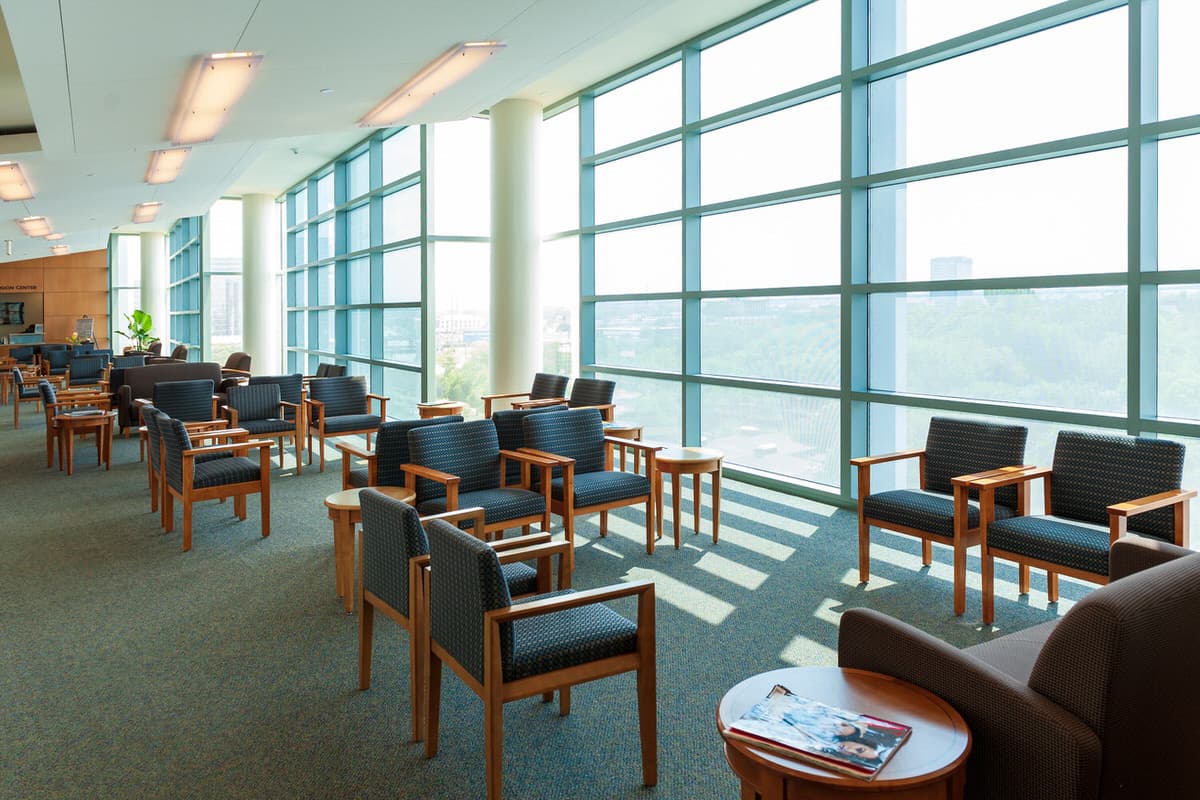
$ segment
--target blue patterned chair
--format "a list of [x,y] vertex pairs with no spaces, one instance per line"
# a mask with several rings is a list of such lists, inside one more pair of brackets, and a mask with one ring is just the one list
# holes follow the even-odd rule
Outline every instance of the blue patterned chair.
[[[424,569],[428,564],[428,540],[423,526],[435,518],[454,523],[470,519],[474,526],[482,526],[484,511],[479,508],[465,509],[422,519],[414,507],[374,490],[360,493],[362,521],[359,592],[359,690],[370,688],[373,641],[374,611],[378,610],[409,632],[410,699],[412,712],[412,735],[414,742],[423,738],[425,682],[421,647],[426,646],[427,614],[422,611],[428,600]],[[569,575],[566,571],[566,543],[552,543],[549,533],[490,543],[498,553],[519,549],[523,561],[512,561],[512,557],[502,554],[504,578],[511,594],[517,596],[549,592],[553,555],[559,555],[559,590],[569,586]],[[535,560],[536,568],[525,562]]]
[[216,419],[216,401],[214,397],[214,381],[206,379],[169,381],[155,383],[153,389],[153,405],[162,412],[175,419],[190,422],[212,421]]
[[20,408],[22,403],[33,402],[37,410],[40,410],[42,395],[37,385],[31,386],[25,385],[24,376],[19,367],[13,367],[13,395],[14,429],[19,429]]
[[535,373],[532,385],[530,390],[524,392],[506,393],[485,395],[481,397],[484,404],[484,417],[489,419],[492,415],[492,404],[494,400],[500,399],[525,398],[531,401],[551,399],[557,399],[560,403],[565,395],[569,377],[567,376],[543,373]]
[[[503,703],[541,694],[545,701],[558,689],[561,716],[570,712],[570,687],[574,684],[635,670],[643,784],[651,787],[657,783],[657,740],[654,583],[642,580],[577,592],[567,589],[514,604],[496,551],[445,521],[435,520],[426,527],[429,540],[429,660],[426,756],[437,754],[442,664],[446,663],[483,701],[487,800],[500,800],[502,795]],[[636,623],[603,604],[619,598],[637,598]]]
[[[307,431],[308,463],[312,464],[312,437],[317,432],[320,454],[320,471],[325,472],[325,440],[327,436],[340,436],[365,433],[368,451],[371,446],[371,437],[386,417],[386,405],[388,398],[367,392],[365,379],[361,376],[344,376],[312,380],[309,384],[309,394],[306,401],[307,413]],[[379,401],[379,415],[370,414],[372,399]]]
[[644,503],[646,520],[646,551],[653,554],[656,530],[654,485],[647,476],[613,470],[613,444],[631,447],[645,455],[648,475],[653,475],[655,454],[662,446],[605,436],[600,412],[594,408],[569,410],[558,414],[539,414],[526,417],[523,422],[526,452],[550,459],[556,464],[550,490],[551,511],[562,518],[567,541],[574,545],[574,521],[578,516],[600,512],[600,536],[607,536],[607,511],[613,508]]
[[[284,439],[291,439],[296,456],[297,474],[302,474],[302,419],[299,405],[282,400],[279,383],[261,383],[252,385],[235,384],[228,387],[226,404],[223,409],[231,427],[244,429],[257,438],[270,438],[279,440],[279,465],[283,469]],[[287,417],[288,410],[292,412],[290,421]]]
[[[1185,447],[1178,442],[1120,435],[1101,435],[1075,431],[1061,431],[1057,438],[1052,467],[1031,467],[1018,472],[955,481],[980,492],[980,518],[984,533],[982,539],[983,623],[992,624],[994,616],[994,558],[1016,561],[1020,566],[1019,589],[1023,594],[1029,591],[1029,567],[1047,570],[1047,600],[1058,602],[1058,574],[1107,584],[1110,544],[1128,532],[1188,547],[1188,504],[1197,491],[1181,489]],[[1005,518],[995,512],[1000,492],[1015,486],[1027,492],[1030,482],[1040,478],[1044,483],[1045,514]]]
[[10,348],[9,355],[19,364],[30,366],[34,364],[36,352],[34,346],[14,346]]
[[[146,435],[149,455],[147,463],[151,511],[160,511],[160,524],[165,530],[167,526],[166,516],[162,502],[165,486],[162,476],[162,468],[165,458],[161,427],[171,418],[151,405],[144,405],[140,411]],[[244,435],[244,430],[234,431],[227,429],[213,430],[211,423],[184,422],[183,424],[194,446],[199,442],[240,437]],[[196,456],[196,463],[234,457],[232,451],[205,452]]]
[[513,409],[521,409],[558,404],[565,402],[569,408],[597,408],[605,421],[614,421],[614,406],[615,381],[581,377],[574,380],[569,398],[560,397],[540,400],[519,401],[513,403]]
[[42,355],[42,365],[41,374],[46,375],[67,375],[70,369],[71,353],[63,345],[63,349],[44,349]]
[[[58,423],[57,417],[61,414],[69,412],[88,413],[108,411],[110,407],[110,400],[108,396],[99,392],[76,393],[60,397],[50,383],[43,379],[38,382],[37,390],[40,394],[46,422],[46,446],[47,468],[54,466],[54,454],[57,449],[60,472],[64,467],[63,460],[65,451],[62,427]],[[80,431],[79,435],[99,435],[94,431]]]
[[485,528],[474,533],[482,539],[490,539],[490,533],[520,526],[528,534],[531,524],[538,523],[543,531],[549,532],[548,491],[536,492],[526,487],[508,485],[505,477],[508,460],[513,460],[547,471],[551,462],[516,451],[500,451],[496,429],[491,420],[476,421],[419,427],[408,431],[411,462],[402,467],[406,474],[406,486],[416,493],[415,504],[421,514],[428,515],[457,510],[461,507],[480,506],[486,510]]
[[[247,515],[247,495],[256,493],[260,494],[260,512],[261,534],[265,539],[270,532],[270,441],[247,440],[248,432],[238,429],[214,432],[213,436],[222,436],[234,440],[226,444],[193,448],[189,433],[182,420],[158,417],[158,429],[162,439],[162,468],[164,488],[162,508],[164,528],[168,533],[174,530],[174,499],[181,500],[183,525],[182,546],[184,551],[190,551],[192,542],[192,504],[203,500],[233,497],[234,514],[243,521]],[[259,449],[258,463],[247,457],[250,449]],[[206,459],[206,457],[230,453],[232,457]]]
[[291,407],[285,407],[285,419],[294,419],[298,414],[302,420],[302,430],[306,430],[306,424],[303,420],[305,393],[305,388],[303,384],[303,376],[299,373],[292,374],[251,376],[248,380],[249,385],[255,385],[273,383],[280,387],[281,400],[295,405],[299,410],[293,411]]
[[[858,469],[858,530],[860,583],[868,583],[870,575],[870,526],[921,538],[922,564],[929,565],[932,560],[932,542],[953,547],[953,611],[958,616],[965,612],[967,549],[981,542],[978,490],[955,485],[953,479],[1022,465],[1028,429],[1019,425],[1004,425],[972,420],[933,417],[930,421],[925,448],[883,455],[853,458],[850,463]],[[918,458],[919,490],[904,489],[871,493],[871,466],[911,458]],[[997,495],[995,515],[1006,518],[1024,513],[1027,493],[1010,488]]]
[[[408,432],[414,428],[463,421],[463,417],[458,414],[424,419],[391,421],[382,423],[378,429],[374,451],[367,451],[353,444],[339,442],[335,446],[342,454],[342,489],[347,489],[371,486],[405,486],[406,480],[402,467],[411,460],[408,442]],[[355,458],[366,461],[366,467],[354,468]]]
[[70,388],[91,386],[107,388],[106,373],[109,361],[104,356],[88,354],[89,355],[76,355],[70,360],[67,375],[67,383]]
[[[561,403],[557,405],[524,409],[517,409],[496,411],[490,417],[497,430],[498,443],[501,450],[519,451],[526,446],[523,421],[527,416],[538,413],[564,411],[568,407]],[[506,467],[506,484],[515,485],[521,483],[521,463],[511,460]]]

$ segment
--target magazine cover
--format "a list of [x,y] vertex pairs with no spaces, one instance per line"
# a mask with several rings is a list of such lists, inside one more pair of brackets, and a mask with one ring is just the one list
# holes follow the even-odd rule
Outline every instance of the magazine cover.
[[723,735],[749,743],[755,746],[867,780],[874,778],[911,733],[910,726],[848,711],[795,695],[782,685],[775,685],[769,695],[728,726]]

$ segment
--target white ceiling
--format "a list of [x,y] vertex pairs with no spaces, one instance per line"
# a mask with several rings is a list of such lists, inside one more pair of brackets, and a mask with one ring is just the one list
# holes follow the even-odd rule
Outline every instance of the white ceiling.
[[[0,159],[19,160],[37,195],[30,201],[6,203],[0,216],[0,239],[13,239],[12,257],[0,247],[0,262],[49,255],[48,242],[23,236],[13,221],[19,216],[46,215],[75,251],[104,248],[110,231],[166,230],[178,217],[201,214],[222,194],[252,192],[277,194],[366,135],[356,120],[423,66],[459,41],[500,40],[508,45],[479,70],[419,110],[409,123],[462,119],[510,96],[551,103],[759,4],[764,0],[346,0],[334,4],[323,0],[104,0],[0,0],[21,82],[13,90],[12,58],[5,58],[6,42],[0,41],[0,96],[9,110],[21,101],[21,83],[38,133],[0,137]],[[166,130],[184,74],[198,54],[248,49],[265,55],[260,72],[212,144],[195,145],[178,181],[153,188],[143,183],[149,151],[167,145]],[[133,205],[150,199],[165,203],[157,222],[144,225],[129,223]],[[9,126],[21,126],[21,110]]]

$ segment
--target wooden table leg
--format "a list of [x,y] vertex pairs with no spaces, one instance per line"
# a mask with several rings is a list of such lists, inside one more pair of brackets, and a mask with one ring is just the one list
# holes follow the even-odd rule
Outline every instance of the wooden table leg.
[[654,486],[656,497],[655,501],[656,513],[657,539],[661,539],[664,531],[663,524],[664,526],[663,516],[664,502],[663,497],[664,493],[663,484],[665,477],[660,470],[654,475],[649,476]]
[[681,508],[681,482],[680,473],[674,472],[672,475],[672,490],[673,494],[672,498],[673,520],[672,525],[674,537],[674,545],[675,549],[680,549],[680,534],[681,524],[680,520]]
[[699,533],[700,510],[702,489],[702,473],[697,472],[693,474],[693,523],[694,535]]
[[66,464],[68,477],[73,475],[74,449],[74,441],[76,432],[73,427],[68,427],[65,432],[67,434],[66,439]]
[[113,435],[112,421],[111,418],[103,427],[101,431],[105,433],[104,437],[105,447],[105,461],[106,471],[111,471],[111,463]]
[[338,510],[332,512],[333,522],[335,570],[335,596],[339,598],[345,598],[344,579],[342,572],[343,564],[342,551],[344,547],[344,540],[346,536],[346,530],[349,526],[349,511]]
[[720,489],[721,471],[719,466],[712,474],[712,481],[713,527],[712,540],[715,545],[718,541],[720,512]]

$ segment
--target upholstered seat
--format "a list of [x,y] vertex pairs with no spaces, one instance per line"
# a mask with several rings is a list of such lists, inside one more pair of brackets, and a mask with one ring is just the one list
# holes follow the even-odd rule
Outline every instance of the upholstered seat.
[[[385,418],[387,398],[367,392],[365,379],[361,375],[315,379],[309,382],[309,395],[306,402],[308,410],[307,419],[308,460],[311,465],[312,457],[312,441],[314,433],[318,436],[318,448],[320,452],[320,472],[325,470],[325,437],[362,433],[366,435],[368,450],[371,445],[371,437]],[[372,400],[379,401],[379,414],[370,414]]]
[[[405,476],[401,466],[410,462],[410,452],[408,442],[408,432],[415,428],[463,421],[463,417],[455,415],[423,419],[390,421],[381,424],[378,429],[374,451],[366,451],[352,444],[340,442],[335,446],[342,452],[342,465],[343,489],[371,486],[405,486]],[[352,463],[355,458],[366,460],[367,466],[353,469]]]
[[[863,504],[863,514],[873,519],[883,520],[953,538],[954,523],[954,499],[946,495],[918,490],[893,490],[873,494],[866,498]],[[979,524],[979,509],[977,501],[967,501],[967,528],[977,528]],[[1016,509],[1001,505],[996,505],[996,517],[1008,518],[1014,515]]]
[[[525,446],[524,419],[532,414],[562,411],[567,408],[564,402],[556,405],[526,409],[516,409],[496,411],[490,417],[496,428],[498,443],[501,450],[517,451]],[[515,485],[521,482],[521,464],[516,461],[509,461],[506,468],[506,484]]]
[[[491,525],[518,518],[542,515],[545,507],[542,495],[518,487],[504,488],[499,487],[459,493],[459,503],[483,507],[486,511],[486,524]],[[422,515],[440,514],[448,510],[446,495],[419,501],[417,508]]]
[[1032,558],[1095,574],[1108,575],[1109,526],[1081,522],[1062,517],[1040,515],[1016,517],[993,522],[988,528],[988,548],[1028,554]]
[[22,403],[33,402],[37,410],[41,408],[42,394],[37,385],[30,386],[25,384],[24,376],[19,367],[12,367],[13,379],[13,399],[14,429],[19,429],[20,410]]
[[359,432],[366,428],[373,431],[378,428],[383,419],[380,415],[366,414],[349,414],[341,416],[330,416],[325,420],[324,427],[326,435],[345,432]]
[[228,387],[227,404],[222,408],[231,426],[243,428],[255,436],[277,439],[279,444],[279,465],[283,468],[284,440],[291,438],[296,459],[297,474],[302,474],[302,417],[299,405],[281,400],[281,384],[264,382],[255,384],[234,384]]

